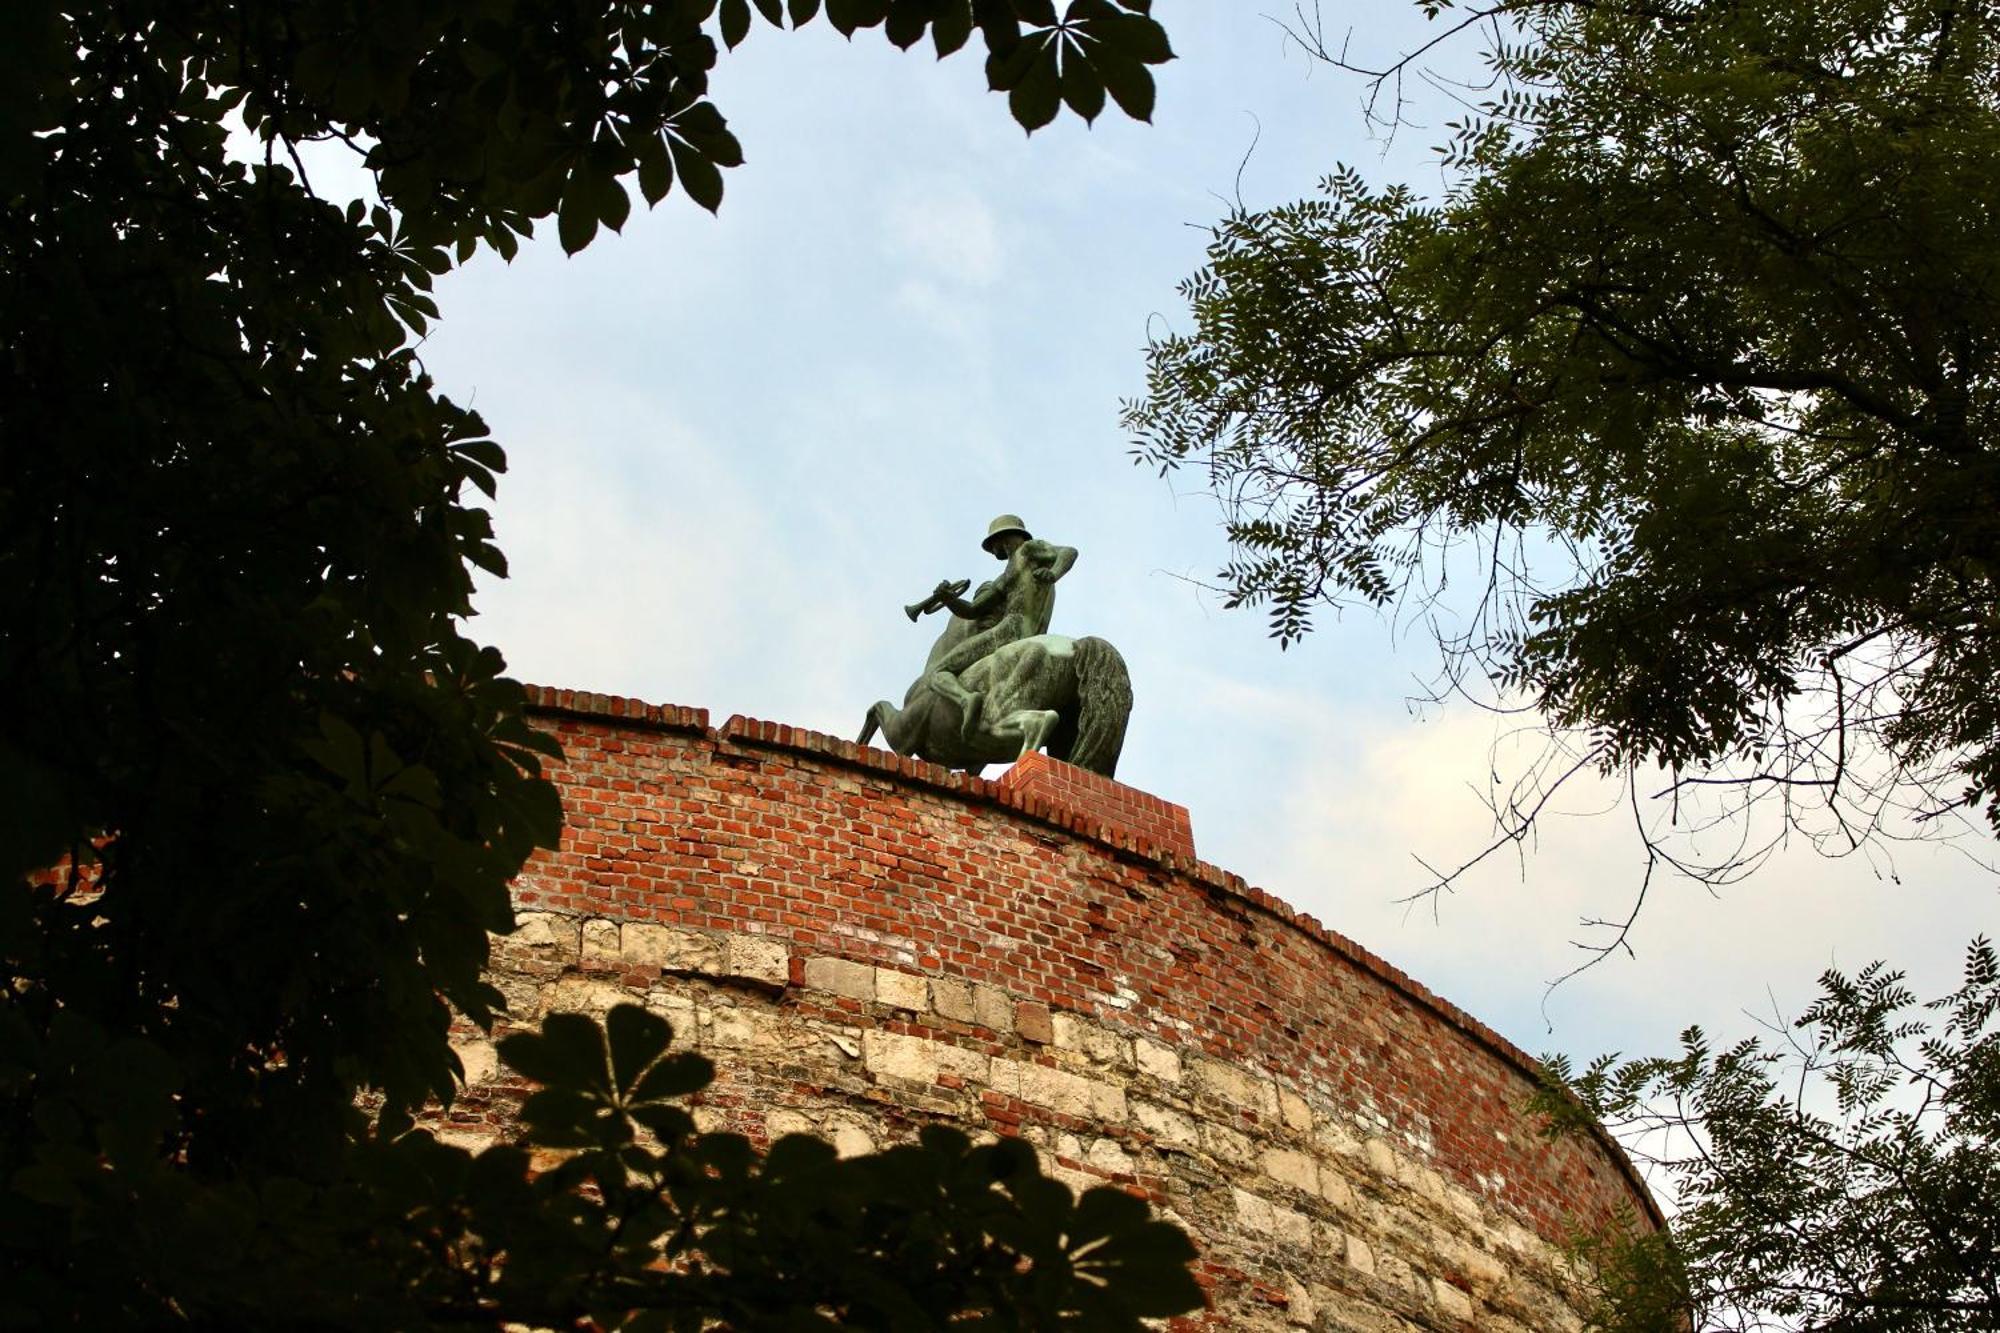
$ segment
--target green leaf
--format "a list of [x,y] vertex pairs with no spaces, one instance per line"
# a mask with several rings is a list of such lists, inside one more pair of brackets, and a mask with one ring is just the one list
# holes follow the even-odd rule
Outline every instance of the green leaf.
[[611,1060],[612,1086],[621,1096],[629,1094],[643,1072],[664,1054],[672,1038],[672,1029],[664,1018],[637,1004],[623,1003],[612,1008],[606,1017],[605,1030]]
[[631,1091],[630,1098],[635,1103],[658,1102],[668,1098],[685,1096],[701,1090],[714,1080],[713,1063],[699,1054],[683,1053],[661,1059],[645,1071]]
[[599,223],[598,204],[587,184],[587,179],[581,172],[571,177],[570,185],[563,196],[558,217],[558,233],[560,242],[566,254],[574,255],[590,244],[597,231]]
[[1090,19],[1087,28],[1089,35],[1110,50],[1147,64],[1160,64],[1174,59],[1166,30],[1154,19],[1133,15]]
[[1023,43],[1020,22],[1008,0],[972,0],[974,21],[979,28],[988,51],[988,70],[990,79],[993,60],[1009,57]]
[[1105,88],[1096,70],[1074,50],[1065,50],[1062,61],[1061,92],[1063,101],[1079,116],[1088,123],[1093,121],[1103,108],[1105,97]]
[[899,49],[906,50],[922,38],[931,21],[928,0],[893,0],[888,6],[884,26],[884,36]]
[[973,24],[970,0],[953,0],[938,11],[932,21],[931,33],[936,54],[941,59],[961,49],[969,38]]
[[[1055,117],[1061,101],[1061,87],[1057,64],[1056,43],[1051,40],[1040,43],[1029,66],[1009,91],[1009,107],[1014,119],[1029,132],[1048,124]],[[1023,45],[1024,50],[1033,50],[1037,44],[1032,41]]]
[[485,437],[455,441],[450,448],[453,453],[480,465],[496,473],[504,473],[507,468],[505,450],[497,441]]
[[994,91],[1010,91],[1029,75],[1045,49],[1040,41],[1023,40],[1014,44],[1006,51],[990,50],[985,66],[989,87]]
[[869,0],[825,0],[825,14],[830,25],[844,36],[850,36],[859,29],[870,25],[870,18],[880,21],[877,5]]
[[674,166],[683,188],[690,198],[712,213],[718,211],[723,195],[723,184],[721,176],[715,165],[695,148],[678,139],[669,139],[669,145]]
[[685,1109],[672,1104],[656,1102],[641,1102],[631,1106],[628,1112],[632,1120],[645,1128],[665,1144],[675,1143],[694,1134],[696,1127],[693,1118]]
[[548,1087],[535,1092],[522,1103],[519,1116],[531,1142],[545,1147],[576,1148],[603,1145],[608,1133],[615,1143],[629,1136],[629,1131],[620,1132],[615,1126],[618,1121],[601,1095],[569,1087]]
[[726,121],[712,103],[703,101],[686,108],[673,121],[673,131],[717,166],[733,168],[742,164],[743,158],[741,147],[734,135],[728,130]]
[[765,1160],[765,1174],[772,1177],[804,1176],[823,1171],[838,1160],[835,1148],[824,1140],[805,1134],[788,1134],[773,1142],[767,1152]]
[[630,212],[630,198],[616,177],[606,176],[600,180],[598,206],[598,215],[603,224],[615,232],[620,231]]
[[720,13],[720,29],[726,47],[733,51],[748,35],[752,17],[747,0],[721,0]]
[[1139,121],[1150,121],[1154,105],[1155,91],[1153,79],[1144,65],[1135,60],[1106,51],[1094,53],[1093,63],[1106,91],[1127,115]]
[[644,139],[636,146],[637,176],[642,195],[650,205],[656,204],[670,191],[673,179],[673,170],[667,141],[664,136],[654,135]]
[[592,1019],[578,1014],[550,1014],[539,1033],[522,1032],[509,1035],[496,1044],[501,1060],[527,1077],[550,1087],[590,1088],[608,1092],[612,1086],[607,1067],[603,1032]]

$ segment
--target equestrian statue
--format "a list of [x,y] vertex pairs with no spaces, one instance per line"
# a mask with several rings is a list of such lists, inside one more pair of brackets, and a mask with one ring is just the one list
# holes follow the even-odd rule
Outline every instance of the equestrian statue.
[[1006,567],[966,599],[969,580],[943,581],[924,599],[903,609],[912,621],[935,610],[948,610],[952,617],[932,648],[923,673],[909,686],[900,709],[885,699],[870,707],[858,741],[866,745],[879,729],[895,752],[974,772],[990,763],[1010,763],[1036,749],[1109,778],[1114,775],[1133,701],[1125,661],[1110,643],[1097,637],[1072,638],[1049,633],[1057,582],[1075,565],[1077,550],[1033,538],[1017,515],[995,518],[981,546]]

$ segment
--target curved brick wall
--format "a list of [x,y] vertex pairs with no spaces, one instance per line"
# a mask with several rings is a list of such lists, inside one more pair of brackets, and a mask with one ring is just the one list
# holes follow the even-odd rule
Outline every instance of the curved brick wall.
[[[758,1138],[807,1129],[862,1152],[937,1118],[1033,1140],[1053,1172],[1080,1186],[1112,1181],[1144,1194],[1195,1235],[1218,1328],[1366,1330],[1575,1329],[1558,1243],[1570,1228],[1625,1210],[1656,1220],[1652,1203],[1608,1141],[1542,1142],[1516,1109],[1531,1087],[1532,1062],[1500,1037],[1361,948],[1232,876],[1194,860],[1178,808],[1060,765],[1021,766],[1004,786],[815,734],[738,718],[711,730],[705,712],[543,689],[536,709],[562,742],[568,826],[559,853],[535,861],[515,886],[522,928],[496,945],[494,978],[521,1020],[642,998],[719,1065],[697,1116]],[[518,1096],[475,1031],[460,1042],[472,1087],[453,1108],[451,1134],[492,1134]]]

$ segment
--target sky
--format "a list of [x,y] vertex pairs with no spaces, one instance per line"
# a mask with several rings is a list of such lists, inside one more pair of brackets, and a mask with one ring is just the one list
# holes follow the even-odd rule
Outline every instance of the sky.
[[[1196,475],[1161,476],[1132,464],[1117,405],[1142,391],[1146,337],[1186,322],[1176,284],[1198,268],[1208,228],[1233,201],[1266,206],[1306,195],[1341,161],[1374,180],[1435,189],[1444,105],[1431,95],[1392,143],[1368,134],[1359,82],[1306,58],[1254,0],[1159,2],[1180,59],[1163,69],[1151,126],[1108,113],[1090,128],[1067,115],[1030,138],[1011,121],[971,50],[941,62],[865,33],[850,45],[827,29],[758,30],[716,70],[712,93],[747,152],[716,218],[676,195],[565,259],[550,227],[509,266],[486,254],[440,282],[441,321],[420,351],[444,393],[478,408],[511,459],[494,512],[512,576],[482,585],[473,633],[502,649],[520,679],[748,715],[852,737],[873,700],[900,699],[941,624],[911,625],[900,610],[943,578],[991,576],[978,543],[994,514],[1018,512],[1036,534],[1082,552],[1059,588],[1054,630],[1110,638],[1131,664],[1137,700],[1119,779],[1189,808],[1198,851],[1389,959],[1533,1053],[1666,1052],[1690,1022],[1732,1038],[1809,1001],[1819,971],[1891,957],[1928,993],[1952,985],[1967,938],[2000,922],[1990,845],[1899,847],[1892,866],[1794,848],[1730,891],[1656,880],[1623,953],[1550,990],[1578,961],[1578,919],[1625,913],[1643,863],[1612,792],[1581,789],[1545,821],[1532,848],[1488,862],[1448,896],[1410,905],[1431,864],[1455,864],[1493,832],[1480,790],[1532,754],[1508,736],[1522,725],[1467,706],[1413,707],[1437,663],[1423,640],[1369,611],[1324,617],[1307,642],[1281,653],[1257,612],[1227,611],[1205,586],[1228,557],[1217,508]],[[1424,30],[1414,11],[1355,9],[1357,54],[1387,54]]]

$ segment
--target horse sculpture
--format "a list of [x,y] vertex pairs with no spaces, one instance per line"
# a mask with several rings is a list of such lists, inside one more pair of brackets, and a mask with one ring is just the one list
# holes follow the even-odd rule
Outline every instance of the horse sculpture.
[[[955,768],[976,770],[990,763],[1010,763],[1042,747],[1052,756],[1107,777],[1114,777],[1134,696],[1124,659],[1108,641],[1095,637],[1072,638],[1046,633],[1008,643],[961,672],[963,686],[986,697],[977,724],[966,733],[961,708],[931,685],[929,665],[908,691],[900,709],[885,699],[870,707],[859,741],[867,745],[878,728],[895,751]],[[965,621],[954,621],[931,652],[935,663],[965,631]]]

